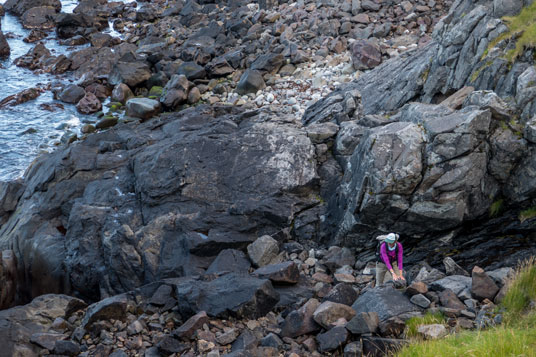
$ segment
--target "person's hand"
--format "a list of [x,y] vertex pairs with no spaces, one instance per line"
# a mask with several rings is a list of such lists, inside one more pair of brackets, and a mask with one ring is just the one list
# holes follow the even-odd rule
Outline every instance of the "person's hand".
[[392,276],[393,276],[393,280],[395,281],[399,280],[399,278],[397,274],[393,273]]
[[400,278],[401,280],[405,281],[406,280],[402,274],[401,273]]

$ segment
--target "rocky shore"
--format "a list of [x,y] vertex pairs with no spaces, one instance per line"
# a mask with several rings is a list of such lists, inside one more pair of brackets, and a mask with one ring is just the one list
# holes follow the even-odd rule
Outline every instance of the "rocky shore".
[[[439,338],[461,329],[484,328],[502,322],[495,309],[518,261],[536,253],[533,237],[535,219],[536,72],[531,48],[511,62],[504,56],[515,44],[515,37],[493,42],[509,29],[499,17],[518,13],[524,1],[458,1],[454,3],[438,1],[261,1],[257,3],[194,1],[135,3],[82,1],[72,14],[62,13],[58,0],[6,1],[4,8],[20,17],[25,27],[34,29],[27,41],[40,41],[50,29],[73,52],[55,57],[41,42],[15,63],[32,70],[77,78],[75,82],[59,81],[46,86],[63,102],[76,105],[81,114],[95,113],[76,135],[65,136],[55,152],[37,158],[20,180],[0,183],[0,247],[2,251],[0,310],[0,355],[177,356],[381,355],[406,343],[405,320],[429,312],[443,312],[450,327],[429,325],[419,331],[427,338]],[[401,233],[409,287],[376,286],[374,279],[376,235],[392,231]],[[6,99],[7,106],[32,97],[23,95]],[[103,34],[109,23],[120,37]],[[0,34],[0,54],[7,50]]]

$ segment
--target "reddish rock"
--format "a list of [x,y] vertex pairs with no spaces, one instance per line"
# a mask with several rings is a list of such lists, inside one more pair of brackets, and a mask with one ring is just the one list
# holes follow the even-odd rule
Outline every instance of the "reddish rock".
[[381,63],[381,52],[379,46],[373,42],[368,40],[358,40],[353,43],[350,49],[352,60],[353,65],[354,69],[359,70],[369,69],[373,68],[377,66]]
[[85,114],[89,114],[97,112],[101,110],[102,109],[102,105],[98,98],[92,93],[89,92],[80,100],[76,106],[77,109],[80,113]]

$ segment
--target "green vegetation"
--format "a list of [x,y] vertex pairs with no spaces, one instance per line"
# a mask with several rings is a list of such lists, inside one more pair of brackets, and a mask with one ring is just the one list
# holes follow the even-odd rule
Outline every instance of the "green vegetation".
[[492,203],[491,207],[490,205],[489,216],[492,217],[496,217],[501,211],[503,207],[504,201],[503,199],[500,199]]
[[444,339],[433,341],[422,341],[409,345],[399,352],[396,356],[467,356],[486,357],[491,355],[499,357],[506,356],[519,356],[536,357],[536,312],[534,305],[536,298],[536,260],[533,258],[520,266],[501,304],[501,309],[505,309],[503,325],[485,331],[466,331],[451,335]]
[[490,43],[487,50],[485,51],[484,56],[488,53],[490,49],[494,47],[503,40],[516,39],[516,44],[515,48],[507,52],[505,56],[510,63],[516,60],[527,48],[536,48],[536,1],[530,5],[522,9],[519,15],[512,17],[504,17],[503,20],[507,25],[509,30],[498,37]]
[[419,338],[418,332],[418,328],[420,325],[437,324],[443,324],[447,322],[443,314],[439,312],[434,314],[427,312],[424,316],[418,317],[413,317],[406,321],[406,338]]
[[482,71],[488,67],[493,64],[493,61],[487,61],[487,62],[475,71],[471,76],[471,82],[475,82],[478,77]]
[[153,86],[150,90],[148,94],[149,97],[153,96],[155,97],[159,97],[162,95],[163,91],[163,87],[159,86]]
[[522,222],[523,222],[529,219],[536,217],[536,206],[530,208],[520,212],[519,216],[519,220]]

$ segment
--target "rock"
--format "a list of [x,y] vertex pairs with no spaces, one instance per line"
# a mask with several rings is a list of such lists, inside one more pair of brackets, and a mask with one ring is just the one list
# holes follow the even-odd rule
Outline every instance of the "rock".
[[310,299],[301,307],[297,310],[291,312],[285,319],[281,327],[281,336],[293,338],[318,331],[322,328],[317,324],[313,317],[314,313],[321,303],[314,299]]
[[381,6],[379,4],[372,0],[362,0],[361,3],[361,7],[363,10],[376,11],[380,10]]
[[269,347],[273,347],[279,350],[280,350],[283,345],[283,341],[275,334],[273,333],[269,333],[269,334],[262,338],[260,342],[261,346]]
[[469,277],[469,273],[458,265],[453,259],[449,257],[445,257],[443,260],[443,263],[445,267],[447,275],[461,275]]
[[359,341],[350,343],[345,346],[343,356],[346,357],[361,357],[363,354],[363,346],[361,340]]
[[331,289],[329,293],[324,297],[323,302],[328,301],[332,302],[346,305],[351,306],[358,296],[358,292],[353,288],[351,284],[343,283],[339,283]]
[[160,98],[160,102],[166,107],[170,108],[174,108],[183,103],[187,100],[188,96],[189,86],[189,82],[185,75],[173,75],[167,83]]
[[380,323],[379,327],[380,329],[380,334],[385,337],[390,337],[397,338],[402,335],[406,326],[403,320],[398,317],[392,317]]
[[21,18],[22,23],[24,28],[29,29],[50,29],[54,27],[55,23],[54,19],[57,13],[56,9],[52,6],[40,6],[36,7],[33,7],[24,12]]
[[370,312],[374,311],[378,313],[379,320],[381,322],[393,317],[408,313],[417,312],[420,310],[412,304],[407,297],[397,290],[389,286],[378,287],[368,290],[357,299],[351,307],[356,311],[357,315],[362,312]]
[[358,40],[352,43],[350,50],[352,60],[353,68],[356,70],[360,70],[373,68],[379,65],[382,59],[380,49],[373,41],[362,39],[363,40]]
[[159,352],[167,356],[176,353],[182,353],[188,349],[189,349],[189,346],[166,334],[160,341],[157,345]]
[[429,299],[428,299],[422,294],[416,294],[411,297],[410,302],[424,309],[425,309],[429,307],[431,303]]
[[98,98],[92,93],[89,92],[85,94],[85,95],[76,105],[77,110],[81,113],[84,114],[89,114],[97,112],[101,110],[102,108],[102,104]]
[[435,281],[430,286],[432,290],[441,291],[445,289],[449,289],[453,291],[456,295],[460,295],[461,292],[467,289],[471,288],[472,281],[471,278],[460,275],[451,275],[439,280]]
[[121,83],[127,84],[130,88],[134,88],[151,78],[151,72],[149,67],[147,64],[140,62],[117,62],[113,67],[111,72],[108,77],[108,81],[111,85],[115,86]]
[[440,292],[438,293],[441,304],[445,307],[453,309],[457,309],[461,310],[465,309],[465,305],[460,301],[455,293],[451,290],[447,288]]
[[235,341],[238,336],[238,332],[236,328],[233,328],[229,330],[216,337],[217,342],[221,345],[226,345],[230,344]]
[[59,99],[64,102],[72,104],[75,104],[79,102],[85,95],[86,94],[84,89],[83,88],[73,84],[69,84],[59,95]]
[[318,144],[325,142],[329,139],[334,137],[339,132],[339,126],[334,123],[329,122],[325,123],[321,123],[309,125],[307,128],[307,133],[309,137],[313,143]]
[[21,196],[24,188],[21,180],[7,181],[9,182],[0,181],[0,222],[2,221],[2,217],[8,213],[14,211]]
[[347,305],[335,303],[330,301],[326,301],[321,304],[315,311],[313,315],[314,320],[320,325],[327,329],[329,329],[333,326],[335,322],[342,318],[349,322],[356,314],[352,308]]
[[463,104],[464,107],[473,105],[477,106],[481,109],[486,109],[491,111],[493,119],[502,120],[507,120],[511,117],[512,113],[508,106],[495,92],[491,91],[474,91],[468,95]]
[[278,244],[276,240],[269,236],[262,236],[256,240],[247,247],[248,255],[250,259],[254,266],[258,267],[262,267],[269,264],[279,253],[279,249]]
[[205,77],[206,75],[205,69],[194,62],[184,62],[184,63],[180,65],[177,71],[178,76],[179,75],[184,75],[188,80],[192,81],[196,79],[201,79]]
[[41,347],[49,350],[53,350],[55,345],[58,340],[62,340],[67,338],[66,334],[54,333],[33,333],[30,338],[30,342],[31,342]]
[[259,342],[257,338],[250,330],[246,329],[240,334],[240,336],[233,342],[232,346],[232,350],[235,351],[248,351],[253,349],[258,346]]
[[[1,261],[0,264],[0,283],[2,287],[0,294],[0,309],[6,309],[10,307],[15,300],[17,289],[17,264],[14,252],[11,250],[3,250],[0,254]],[[2,183],[0,183],[0,192],[2,189]]]
[[243,73],[237,86],[236,90],[238,94],[242,95],[250,93],[255,93],[259,90],[265,89],[266,85],[262,76],[259,71],[248,69]]
[[234,69],[228,62],[224,57],[216,57],[210,62],[205,66],[205,68],[210,78],[211,77],[221,77],[226,76],[233,73]]
[[399,339],[385,338],[371,336],[362,338],[363,346],[363,356],[384,356],[399,350],[408,343],[408,341]]
[[324,333],[319,334],[315,337],[319,345],[319,350],[321,353],[335,350],[344,346],[348,338],[348,332],[345,328],[341,326],[337,326]]
[[117,117],[109,116],[105,116],[105,117],[98,121],[95,125],[96,129],[104,129],[109,128],[114,126],[118,123],[118,119]]
[[473,92],[475,88],[470,86],[467,86],[462,88],[453,94],[451,95],[440,103],[442,105],[448,107],[452,109],[459,109],[463,106],[462,105],[468,96]]
[[193,87],[188,94],[188,100],[187,100],[189,104],[194,104],[198,102],[200,100],[201,96],[199,89],[197,87]]
[[123,104],[125,104],[130,98],[134,97],[134,95],[131,90],[127,85],[123,83],[118,83],[114,88],[112,92],[112,96],[111,97],[112,101],[119,102]]
[[426,294],[428,291],[428,287],[425,283],[417,281],[415,281],[410,284],[406,290],[406,293],[411,296],[419,294]]
[[501,268],[494,270],[486,272],[488,276],[493,279],[496,284],[501,287],[507,285],[514,278],[515,274],[515,270],[513,268],[507,267],[503,267],[505,268]]
[[472,271],[472,278],[471,295],[475,298],[479,300],[489,299],[492,300],[498,292],[499,288],[491,278],[486,274],[484,270],[477,266],[475,266]]
[[106,298],[100,301],[89,306],[87,309],[83,319],[82,318],[81,326],[86,329],[96,322],[102,320],[116,319],[117,320],[124,320],[126,317],[126,311],[128,302],[125,296],[121,295],[117,295],[109,298]]
[[206,272],[208,274],[212,274],[224,272],[246,272],[250,269],[251,264],[243,252],[233,249],[226,249],[222,250],[208,268]]
[[143,333],[144,327],[140,321],[138,320],[136,320],[130,324],[127,328],[127,334],[130,335],[135,335],[141,333],[142,331]]
[[348,323],[346,326],[347,329],[354,334],[365,334],[376,333],[379,327],[379,318],[377,312],[362,312],[356,314]]
[[50,6],[54,8],[56,13],[61,10],[61,2],[58,0],[21,0],[23,1],[15,0],[9,0],[4,3],[3,7],[6,11],[14,14],[18,16],[22,16],[25,12],[32,8],[46,6]]
[[80,352],[80,345],[72,341],[67,341],[57,340],[53,350],[53,353],[58,355],[73,356],[78,356]]
[[520,12],[524,5],[524,1],[520,0],[493,0],[493,15],[498,18],[505,16],[515,16]]
[[428,325],[422,325],[418,327],[418,333],[423,337],[426,339],[431,340],[436,339],[440,339],[448,335],[448,331],[446,329],[444,325],[438,324],[432,324]]
[[277,73],[284,63],[284,58],[282,54],[268,53],[259,56],[251,65],[249,69],[263,73],[269,73],[273,74]]
[[283,262],[285,263],[273,264],[264,266],[254,271],[252,275],[260,277],[260,278],[269,279],[274,283],[294,284],[299,281],[299,271],[297,265],[293,262]]
[[143,120],[149,119],[160,113],[161,106],[160,102],[152,99],[144,98],[131,98],[126,103],[126,112],[128,116],[139,118]]
[[182,325],[174,331],[174,335],[180,338],[191,338],[196,331],[196,330],[201,328],[205,324],[209,324],[209,319],[205,311],[202,311],[191,317]]
[[10,48],[9,44],[6,39],[2,31],[0,29],[0,58],[3,59],[8,58],[10,55]]
[[323,259],[323,263],[330,269],[330,271],[334,272],[338,269],[346,265],[353,266],[355,263],[355,257],[353,253],[348,248],[344,247],[343,248],[337,247],[330,247],[329,251]]
[[[186,279],[176,283],[176,291],[179,310],[182,316],[190,316],[200,311],[206,311],[207,315],[214,317],[223,317],[231,315],[241,318],[257,318],[266,315],[277,303],[279,299],[279,295],[273,288],[269,280],[259,279],[237,273],[229,273],[210,281],[200,281],[193,279]],[[205,297],[201,301],[197,298],[201,295]]]

